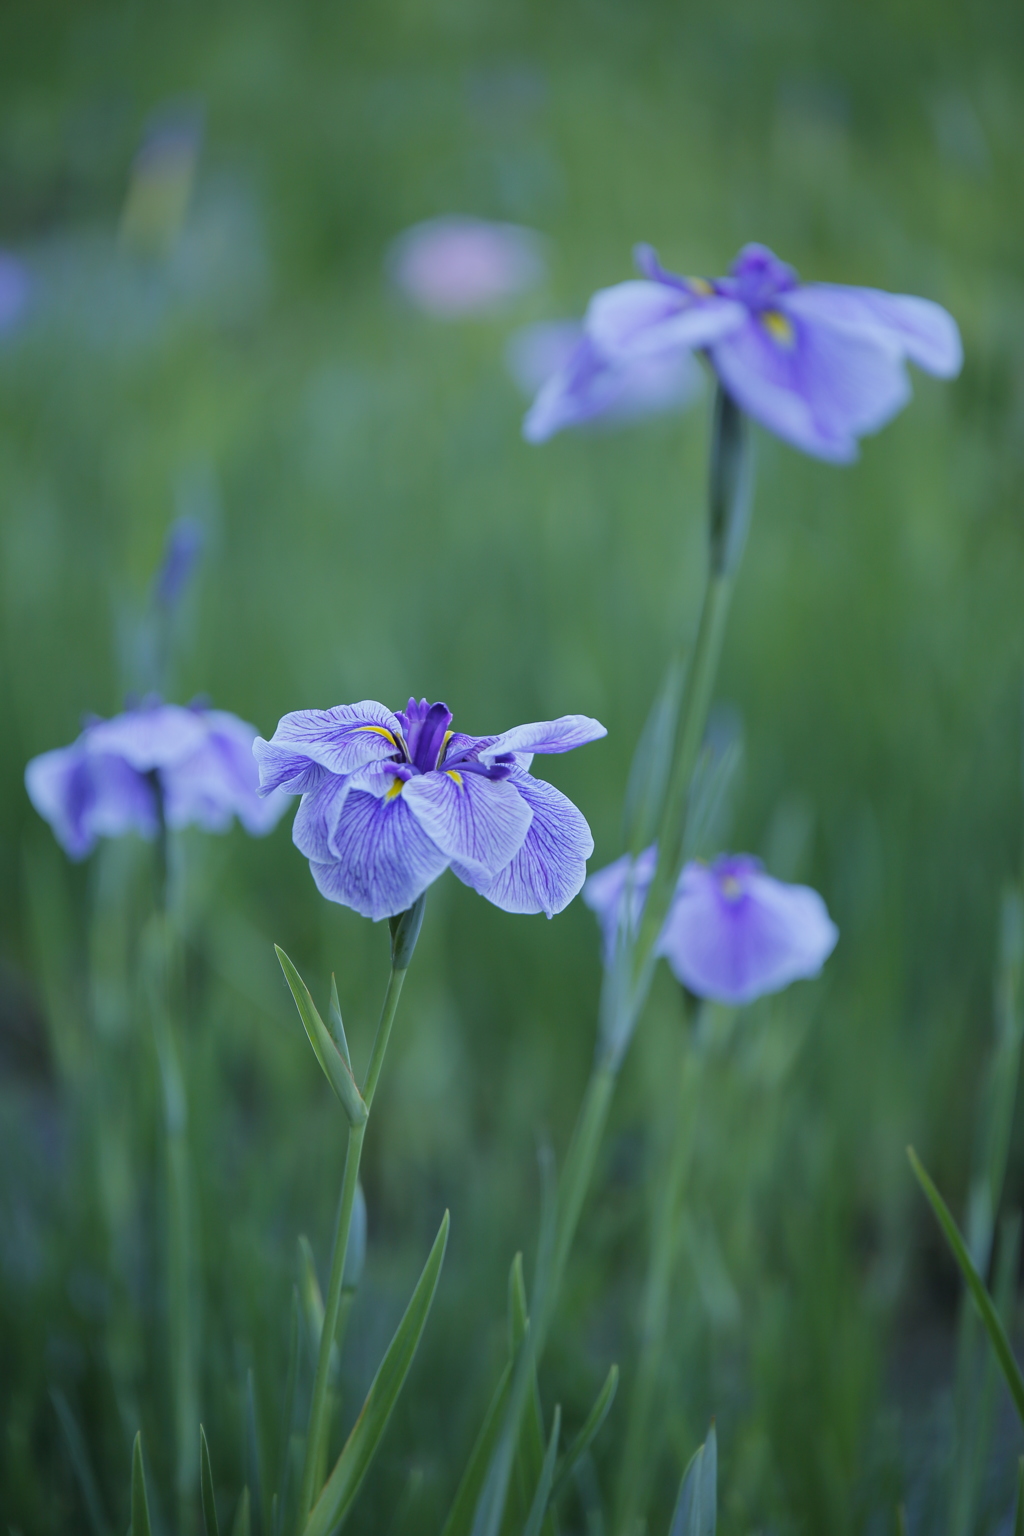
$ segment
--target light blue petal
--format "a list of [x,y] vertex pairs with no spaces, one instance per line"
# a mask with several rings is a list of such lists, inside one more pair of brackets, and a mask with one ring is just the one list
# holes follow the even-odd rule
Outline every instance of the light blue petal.
[[585,318],[585,332],[600,352],[611,358],[635,357],[669,351],[704,348],[739,328],[747,317],[743,304],[718,295],[696,296],[680,288],[657,282],[630,280],[597,292],[591,299]]
[[453,863],[453,873],[502,910],[521,914],[545,912],[549,918],[562,910],[581,889],[586,875],[586,862],[593,850],[593,840],[586,819],[570,800],[552,785],[526,774],[517,774],[512,782],[533,812],[533,819],[519,852],[496,876],[484,877],[474,868]]
[[[316,764],[334,773],[347,774],[371,762],[395,756],[402,729],[395,715],[376,701],[367,700],[351,705],[343,705],[327,710],[303,710],[284,715],[269,743],[258,740],[253,750],[261,767],[261,782],[264,788],[282,787],[297,793],[300,763]],[[303,783],[302,789],[313,787],[311,783]]]
[[477,773],[440,770],[411,778],[405,784],[401,796],[431,840],[451,859],[491,875],[506,866],[521,847],[532,821],[532,811],[512,780],[492,781]]
[[404,912],[447,866],[450,860],[424,832],[400,793],[389,800],[356,789],[346,794],[338,823],[330,840],[334,856],[330,862],[311,861],[311,869],[319,890],[329,899],[351,907],[361,914],[376,920]]
[[108,720],[102,720],[88,728],[81,739],[89,751],[119,756],[140,772],[146,772],[179,762],[201,747],[207,734],[201,712],[174,705],[158,705],[154,707],[127,711]]
[[60,846],[75,860],[88,856],[99,837],[117,837],[133,831],[152,839],[159,828],[155,794],[149,781],[121,757],[88,751],[81,737],[75,744],[37,756],[26,766],[25,779],[27,792],[37,811],[48,821]]
[[251,835],[262,835],[272,830],[288,805],[288,797],[279,790],[261,799],[259,792],[259,775],[252,749],[256,728],[227,712],[208,710],[200,713],[207,737],[197,752],[161,771],[167,823],[176,829],[192,823],[212,832],[226,831],[235,816]]
[[567,715],[552,721],[536,722],[515,727],[501,734],[478,753],[479,759],[487,764],[503,753],[559,753],[568,751],[606,736],[608,730],[595,719],[579,715]]
[[954,377],[962,368],[963,350],[959,330],[953,317],[937,303],[915,296],[889,293],[874,289],[815,282],[799,288],[780,299],[780,308],[811,323],[853,330],[880,340],[928,372],[944,378]]

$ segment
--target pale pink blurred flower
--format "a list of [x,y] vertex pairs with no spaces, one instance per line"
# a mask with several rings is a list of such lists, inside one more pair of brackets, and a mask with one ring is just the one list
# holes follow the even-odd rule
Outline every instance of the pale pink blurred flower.
[[438,318],[451,319],[491,311],[541,282],[545,269],[542,238],[534,231],[517,225],[485,221],[472,216],[442,216],[411,227],[392,244],[387,263],[393,280],[409,300],[425,312]]

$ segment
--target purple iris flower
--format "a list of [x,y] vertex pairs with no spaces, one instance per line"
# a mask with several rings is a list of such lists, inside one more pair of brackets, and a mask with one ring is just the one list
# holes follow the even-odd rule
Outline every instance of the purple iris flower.
[[[693,860],[684,867],[657,948],[679,980],[698,996],[737,1006],[786,987],[791,981],[816,975],[837,942],[838,932],[820,895],[809,887],[782,882],[764,873],[759,860],[748,855],[721,855],[710,866]],[[632,864],[628,854],[588,879],[583,898],[597,914],[604,934],[606,962],[614,955],[627,882],[632,893],[628,927],[635,932],[656,864],[656,850],[650,847]]]
[[59,843],[73,859],[87,857],[100,837],[117,837],[133,831],[146,838],[156,837],[162,822],[174,830],[192,824],[211,832],[226,832],[235,816],[253,836],[270,832],[288,804],[284,794],[261,799],[251,751],[256,729],[229,713],[196,706],[184,707],[152,700],[110,719],[91,721],[72,745],[50,751],[30,760],[25,773],[27,792],[37,811],[49,822]]
[[293,829],[293,841],[308,860],[320,893],[375,920],[400,914],[447,868],[506,912],[556,914],[580,891],[594,842],[584,816],[560,791],[529,773],[533,754],[564,752],[606,735],[605,728],[593,719],[574,715],[514,728],[496,736],[476,737],[450,731],[452,716],[445,704],[410,699],[406,710],[393,712],[375,701],[286,714],[270,742],[258,738],[252,749],[260,766],[261,794],[280,790],[302,796]]
[[[856,459],[858,438],[881,428],[910,398],[906,360],[940,377],[953,377],[962,365],[962,346],[955,320],[936,303],[916,297],[830,283],[801,283],[795,271],[759,243],[744,246],[727,277],[715,279],[681,277],[664,270],[650,246],[637,246],[635,257],[643,279],[624,282],[593,295],[584,324],[595,358],[606,367],[695,349],[705,351],[721,383],[739,407],[778,436],[810,454],[839,463]],[[593,377],[578,364],[563,369],[557,387],[546,386],[545,419],[557,426],[593,394]]]
[[532,443],[542,442],[563,428],[598,421],[606,425],[619,425],[657,414],[683,409],[695,401],[703,383],[700,369],[689,351],[635,357],[621,362],[603,359],[578,322],[540,322],[524,327],[511,338],[506,355],[510,370],[527,395],[540,391],[523,424],[523,438]]

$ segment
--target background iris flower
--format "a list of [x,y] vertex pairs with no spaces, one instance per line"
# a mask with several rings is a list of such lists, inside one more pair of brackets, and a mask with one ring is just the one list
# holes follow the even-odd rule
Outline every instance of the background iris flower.
[[663,268],[651,246],[639,245],[634,256],[644,276],[595,293],[584,323],[591,351],[575,356],[542,391],[526,419],[523,430],[535,441],[599,407],[604,374],[636,360],[704,349],[723,386],[742,409],[775,434],[811,455],[841,463],[857,458],[857,438],[880,429],[910,398],[906,360],[940,377],[956,376],[963,360],[957,324],[941,306],[927,299],[829,283],[801,284],[796,272],[761,244],[745,245],[725,278],[709,279],[677,276]]
[[451,714],[445,704],[410,699],[406,711],[392,712],[372,699],[327,710],[301,710],[284,716],[270,742],[259,737],[252,747],[260,766],[261,794],[278,790],[303,795],[293,828],[293,841],[308,860],[321,894],[375,920],[403,913],[446,868],[505,911],[553,915],[564,908],[582,886],[593,842],[587,820],[564,794],[528,772],[533,754],[564,752],[607,734],[598,721],[577,715],[516,727],[497,736],[474,737],[450,731]]
[[[838,932],[820,895],[809,887],[780,881],[765,873],[759,860],[749,855],[721,855],[710,866],[695,860],[685,866],[657,946],[677,978],[696,995],[726,1004],[741,1005],[786,987],[791,981],[816,975],[838,940]],[[655,868],[656,852],[652,846],[637,858],[629,880],[631,860],[628,854],[587,880],[583,898],[597,915],[604,934],[606,962],[614,953],[627,884],[630,892],[629,926],[636,927]]]
[[251,749],[256,729],[228,712],[152,701],[112,718],[89,723],[75,742],[32,758],[25,770],[26,788],[34,807],[50,824],[59,843],[73,859],[87,857],[100,837],[117,837],[133,831],[146,838],[156,837],[162,823],[175,830],[194,824],[209,832],[225,832],[235,816],[250,834],[263,835],[274,827],[287,803],[283,794],[260,798]]

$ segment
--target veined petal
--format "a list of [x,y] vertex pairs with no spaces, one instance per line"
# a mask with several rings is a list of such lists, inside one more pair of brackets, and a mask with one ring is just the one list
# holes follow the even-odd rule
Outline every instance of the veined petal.
[[329,774],[314,790],[303,794],[293,822],[292,839],[296,847],[311,861],[329,862],[335,858],[332,841],[345,800],[350,790],[351,778]]
[[780,308],[811,323],[853,330],[867,334],[892,347],[924,370],[943,378],[954,377],[962,367],[963,351],[959,330],[953,317],[937,303],[917,296],[887,293],[879,290],[826,283],[814,283],[796,289],[780,299]]
[[593,840],[586,819],[570,800],[551,784],[517,772],[512,781],[534,814],[522,845],[509,864],[496,875],[487,877],[472,867],[453,862],[452,872],[502,910],[518,913],[545,913],[549,918],[562,910],[582,888],[586,873],[586,862],[593,850]]
[[768,429],[808,453],[835,462],[848,462],[857,457],[857,436],[879,429],[909,398],[909,385],[900,356],[871,336],[788,320],[776,333],[761,318],[751,317],[741,330],[711,348],[711,359],[720,379],[739,406]]
[[440,770],[410,778],[404,785],[401,797],[426,833],[448,858],[491,875],[507,865],[522,845],[532,819],[532,810],[511,780],[490,780],[477,773],[459,774],[457,769]]
[[207,733],[201,712],[176,705],[161,704],[127,711],[110,719],[102,720],[87,728],[81,739],[88,751],[120,756],[133,768],[143,772],[166,767],[183,760],[202,745]]
[[629,280],[596,293],[590,301],[584,322],[586,333],[599,351],[613,358],[648,354],[675,349],[683,350],[705,347],[740,327],[748,314],[743,305],[734,300],[716,295],[706,297],[694,295],[660,282]]
[[449,860],[423,830],[400,793],[390,798],[379,798],[364,791],[354,790],[347,794],[330,842],[335,855],[330,862],[311,861],[311,870],[320,892],[327,898],[353,908],[362,915],[377,920],[404,912],[447,867]]
[[291,795],[306,793],[316,788],[328,774],[329,770],[289,747],[282,747],[257,735],[251,748],[257,767],[260,781],[258,793],[263,797],[279,791]]
[[595,719],[579,715],[567,715],[552,721],[536,722],[514,727],[495,738],[477,754],[481,761],[490,762],[498,755],[509,752],[522,753],[562,753],[607,736],[607,729]]
[[[376,701],[367,700],[351,705],[343,705],[327,710],[301,710],[284,715],[269,743],[257,742],[254,751],[261,766],[262,788],[289,787],[289,781],[284,776],[298,759],[317,764],[333,773],[347,774],[367,763],[396,755],[402,729],[395,715]],[[264,749],[268,747],[286,750],[291,756],[286,759]],[[297,774],[291,771],[291,781]]]

